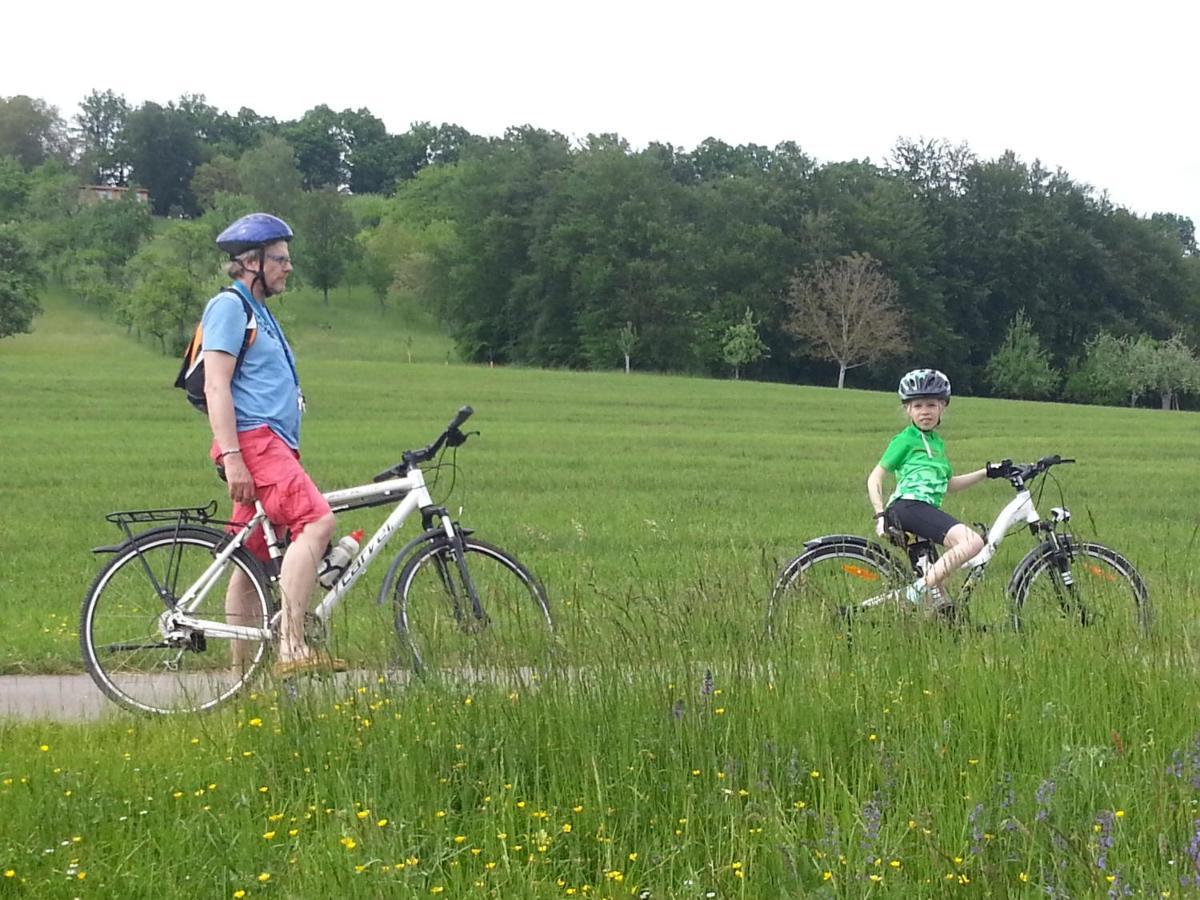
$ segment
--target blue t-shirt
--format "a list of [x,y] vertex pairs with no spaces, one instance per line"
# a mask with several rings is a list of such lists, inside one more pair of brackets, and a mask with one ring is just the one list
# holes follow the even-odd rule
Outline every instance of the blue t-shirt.
[[[292,448],[299,450],[301,409],[299,381],[292,352],[278,324],[267,308],[256,300],[240,281],[232,285],[250,303],[257,325],[257,335],[232,379],[231,390],[236,413],[236,427],[239,432],[266,425]],[[228,292],[217,295],[209,301],[202,318],[202,351],[222,351],[236,357],[241,350],[247,322],[243,304]]]

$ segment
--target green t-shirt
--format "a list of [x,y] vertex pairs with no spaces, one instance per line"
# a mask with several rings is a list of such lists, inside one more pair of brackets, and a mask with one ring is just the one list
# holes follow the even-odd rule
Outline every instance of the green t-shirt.
[[935,431],[923,432],[915,425],[910,425],[891,440],[878,464],[884,469],[895,474],[898,485],[888,501],[889,505],[897,499],[908,499],[922,501],[939,508],[946,492],[952,473],[951,466],[946,456],[943,440]]

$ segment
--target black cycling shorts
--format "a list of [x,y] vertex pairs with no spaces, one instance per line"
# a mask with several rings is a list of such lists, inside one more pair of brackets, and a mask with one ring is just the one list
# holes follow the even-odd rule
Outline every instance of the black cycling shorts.
[[907,499],[898,499],[887,508],[887,521],[894,526],[923,538],[931,540],[939,544],[943,544],[947,533],[960,522],[940,509],[926,502]]

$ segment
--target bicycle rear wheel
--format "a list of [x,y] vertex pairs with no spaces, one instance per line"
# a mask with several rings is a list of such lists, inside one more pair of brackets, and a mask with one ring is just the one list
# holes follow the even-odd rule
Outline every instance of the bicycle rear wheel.
[[[209,709],[236,694],[258,671],[269,648],[266,640],[234,641],[193,632],[184,637],[165,637],[161,618],[210,565],[224,543],[224,535],[209,529],[172,527],[144,533],[121,545],[93,582],[83,601],[80,624],[80,641],[84,666],[105,695],[127,709],[156,715]],[[196,618],[263,629],[269,628],[272,604],[268,583],[255,559],[239,547],[200,603],[189,612]],[[239,571],[248,585],[240,614],[227,613],[225,605],[230,576]]]
[[846,630],[853,616],[866,610],[864,602],[877,598],[910,582],[912,578],[895,558],[878,546],[847,536],[844,540],[832,539],[816,544],[790,561],[781,572],[769,601],[768,632],[775,636],[791,635],[808,628],[815,622],[839,632]]
[[1147,586],[1133,564],[1119,553],[1103,545],[1064,537],[1060,549],[1047,544],[1034,551],[1022,561],[1013,577],[1014,623],[1018,629],[1028,630],[1067,625],[1088,627],[1101,632],[1112,632],[1117,639],[1149,630],[1150,606]]
[[471,537],[464,537],[465,558],[457,560],[452,540],[440,536],[421,546],[402,569],[395,586],[396,628],[413,669],[437,667],[500,668],[535,666],[544,660],[553,643],[553,626],[546,591],[525,566],[501,549]]

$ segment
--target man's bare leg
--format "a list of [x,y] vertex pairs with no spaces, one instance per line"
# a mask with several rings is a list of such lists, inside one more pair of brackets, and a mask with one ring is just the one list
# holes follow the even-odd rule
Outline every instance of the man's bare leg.
[[283,613],[281,619],[279,657],[281,661],[305,658],[310,652],[304,637],[304,618],[315,582],[317,567],[334,532],[335,518],[331,513],[307,525],[293,539],[283,557],[280,578]]

